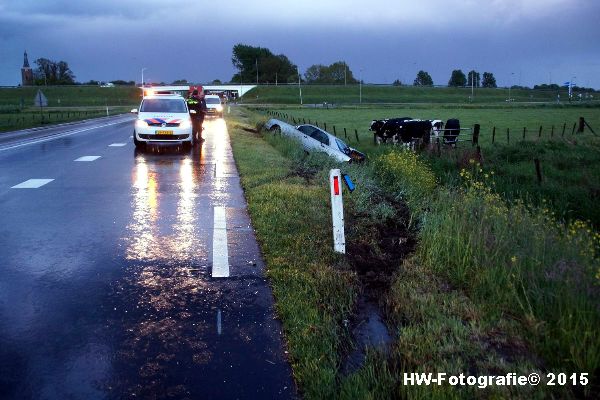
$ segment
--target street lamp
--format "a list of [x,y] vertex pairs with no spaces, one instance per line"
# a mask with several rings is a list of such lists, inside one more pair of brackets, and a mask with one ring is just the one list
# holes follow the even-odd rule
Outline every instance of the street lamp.
[[569,84],[569,92],[568,94],[569,98],[570,103],[572,99],[572,92],[573,82],[575,78],[576,80],[576,76],[572,76],[570,81]]
[[362,74],[363,70],[361,67],[360,71],[359,84],[359,103],[362,104]]
[[144,72],[147,68],[145,66],[144,68],[142,68],[141,72],[142,80],[141,78],[142,87],[144,87]]

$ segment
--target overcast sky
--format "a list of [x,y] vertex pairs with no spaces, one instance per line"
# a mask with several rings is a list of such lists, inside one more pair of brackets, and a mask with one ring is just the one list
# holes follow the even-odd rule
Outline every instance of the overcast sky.
[[538,83],[563,83],[575,76],[576,85],[600,88],[600,0],[320,0],[252,0],[205,1],[199,0],[0,0],[0,85],[19,84],[24,49],[28,52],[31,63],[41,57],[68,62],[78,81],[123,79],[141,81],[141,68],[146,67],[145,80],[170,82],[176,79],[204,82],[220,79],[227,82],[235,72],[231,63],[231,49],[237,43],[267,47],[277,54],[285,54],[303,71],[312,64],[327,64],[340,60],[346,60],[357,77],[361,74],[366,82],[389,83],[397,79],[411,84],[420,68],[428,71],[436,84],[446,84],[453,69],[485,71],[493,72],[499,85],[519,84],[531,86]]

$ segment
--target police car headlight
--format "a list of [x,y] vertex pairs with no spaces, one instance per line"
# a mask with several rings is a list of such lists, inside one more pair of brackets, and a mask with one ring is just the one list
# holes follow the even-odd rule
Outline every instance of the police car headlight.
[[190,128],[192,126],[191,121],[192,120],[188,119],[181,122],[179,127],[185,129]]
[[138,119],[135,124],[137,128],[144,128],[148,126],[148,125],[144,120]]
[[217,105],[216,108],[216,110],[220,112],[220,111],[224,110],[223,109],[222,105]]

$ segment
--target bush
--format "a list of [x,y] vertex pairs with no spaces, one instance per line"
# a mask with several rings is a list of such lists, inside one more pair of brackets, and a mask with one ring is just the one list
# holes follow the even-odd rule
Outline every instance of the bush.
[[388,192],[392,193],[406,201],[413,212],[419,212],[429,200],[429,198],[435,191],[437,184],[435,176],[428,164],[418,155],[411,151],[391,151],[382,155],[375,160],[374,166],[376,174]]

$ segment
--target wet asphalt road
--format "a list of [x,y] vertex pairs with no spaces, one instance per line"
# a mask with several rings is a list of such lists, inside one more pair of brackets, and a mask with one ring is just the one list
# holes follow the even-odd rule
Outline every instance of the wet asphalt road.
[[[44,132],[60,135],[69,132],[68,136],[39,139],[39,134],[25,139],[11,138],[0,145],[0,399],[71,399],[172,398],[206,399],[295,398],[295,389],[282,344],[280,323],[274,319],[272,295],[263,275],[263,265],[249,219],[223,119],[205,121],[205,143],[187,152],[172,146],[135,151],[131,137],[134,122],[130,116],[72,125]],[[212,277],[217,271],[226,277]],[[21,184],[30,188],[12,188]]]

